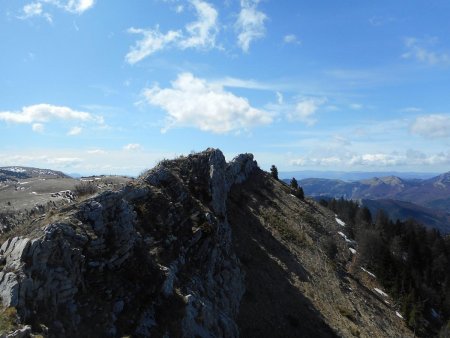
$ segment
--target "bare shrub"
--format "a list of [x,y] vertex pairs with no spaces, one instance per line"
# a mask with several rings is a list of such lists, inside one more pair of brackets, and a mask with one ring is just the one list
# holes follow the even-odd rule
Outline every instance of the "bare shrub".
[[97,193],[98,189],[98,188],[94,183],[90,182],[81,182],[75,186],[74,191],[77,196],[81,196],[90,195]]

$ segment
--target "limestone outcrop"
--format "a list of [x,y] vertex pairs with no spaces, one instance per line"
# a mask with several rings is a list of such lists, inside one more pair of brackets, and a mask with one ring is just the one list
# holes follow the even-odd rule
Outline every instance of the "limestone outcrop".
[[24,235],[8,239],[0,248],[0,296],[3,307],[15,307],[23,323],[31,325],[33,331],[50,336],[132,336],[237,337],[239,332],[235,321],[244,289],[244,276],[232,246],[230,226],[227,219],[226,200],[231,186],[245,181],[257,165],[251,154],[240,155],[228,164],[220,150],[208,149],[203,152],[161,163],[119,191],[108,191],[60,211],[49,224]]

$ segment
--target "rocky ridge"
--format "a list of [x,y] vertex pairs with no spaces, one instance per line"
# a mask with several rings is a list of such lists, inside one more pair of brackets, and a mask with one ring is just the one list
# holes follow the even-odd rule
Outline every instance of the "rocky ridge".
[[228,164],[219,150],[209,149],[204,152],[172,161],[164,161],[137,180],[118,191],[105,192],[81,203],[67,208],[54,217],[55,221],[24,236],[8,239],[1,247],[0,297],[4,307],[16,307],[22,323],[30,324],[34,331],[50,336],[98,336],[119,336],[129,334],[136,336],[177,336],[228,337],[239,336],[235,319],[244,290],[244,278],[231,245],[231,232],[226,213],[227,194],[233,184],[243,182],[257,166],[251,154],[241,155]]

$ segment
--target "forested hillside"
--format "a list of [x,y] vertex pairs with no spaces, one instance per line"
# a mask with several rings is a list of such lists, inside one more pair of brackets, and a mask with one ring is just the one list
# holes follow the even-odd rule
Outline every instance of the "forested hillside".
[[347,236],[358,243],[358,253],[355,258],[358,264],[373,272],[377,278],[399,306],[408,326],[417,333],[426,336],[432,336],[439,333],[440,337],[448,337],[450,333],[447,322],[450,315],[450,271],[449,267],[450,251],[450,238],[442,236],[437,230],[427,229],[413,220],[405,221],[394,221],[388,218],[384,212],[380,211],[374,217],[366,207],[361,207],[355,202],[342,199],[333,199],[328,201],[322,199],[320,203],[335,212],[346,224]]

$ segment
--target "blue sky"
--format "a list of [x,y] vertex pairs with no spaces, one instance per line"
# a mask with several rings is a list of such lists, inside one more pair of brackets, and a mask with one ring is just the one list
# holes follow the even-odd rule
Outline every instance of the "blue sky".
[[448,1],[376,1],[226,0],[216,1],[194,0],[36,0],[32,1],[2,0],[0,4],[0,142],[0,166],[23,165],[54,168],[68,172],[91,173],[137,174],[162,159],[214,147],[221,149],[229,159],[242,152],[252,152],[263,169],[267,169],[273,162],[280,170],[409,171],[442,172],[450,169],[450,26]]

